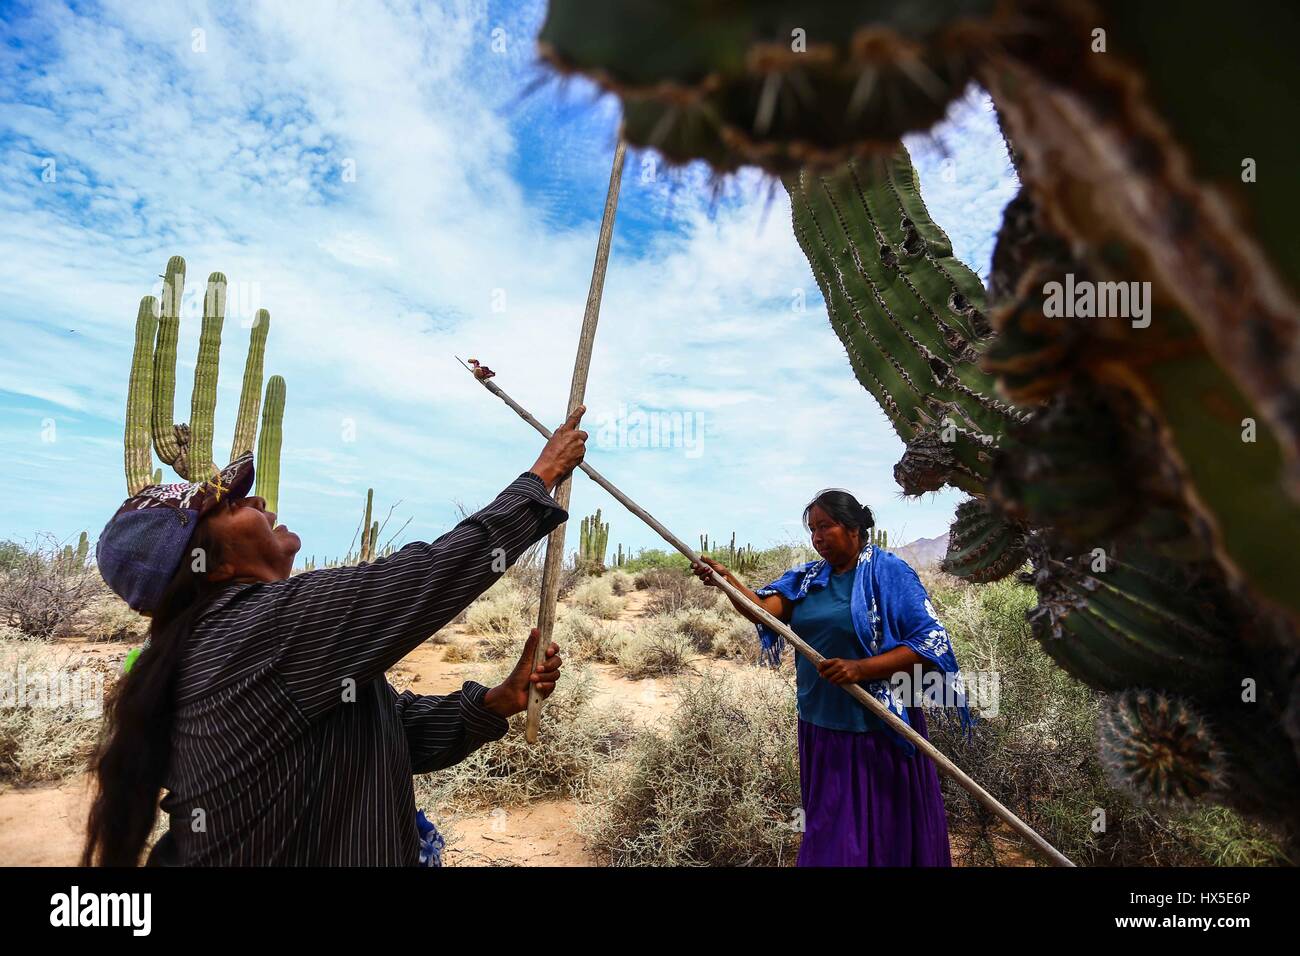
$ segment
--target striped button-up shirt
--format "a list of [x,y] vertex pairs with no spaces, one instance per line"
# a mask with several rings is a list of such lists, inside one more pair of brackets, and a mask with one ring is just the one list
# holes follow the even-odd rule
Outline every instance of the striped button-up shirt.
[[524,472],[487,506],[432,543],[413,543],[370,564],[318,570],[275,582],[233,585],[202,611],[186,640],[177,677],[172,753],[162,808],[170,817],[169,829],[149,862],[191,865],[413,865],[419,862],[413,775],[452,766],[481,745],[504,736],[508,722],[482,706],[486,688],[471,681],[447,696],[396,693],[384,672],[455,617],[530,546],[567,518],[536,474]]

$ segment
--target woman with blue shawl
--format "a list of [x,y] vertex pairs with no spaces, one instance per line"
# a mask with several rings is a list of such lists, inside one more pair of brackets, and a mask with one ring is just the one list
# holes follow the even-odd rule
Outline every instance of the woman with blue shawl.
[[[820,492],[804,511],[803,520],[820,559],[795,568],[767,586],[752,591],[719,563],[706,558],[694,569],[703,582],[716,586],[705,564],[719,572],[741,592],[787,624],[827,659],[819,667],[800,656],[796,663],[799,756],[805,831],[796,862],[801,866],[951,866],[945,809],[935,765],[837,685],[859,684],[925,738],[928,732],[920,704],[922,688],[930,701],[937,684],[967,729],[971,721],[951,644],[916,573],[904,560],[868,543],[873,514],[846,490],[833,489]],[[755,618],[745,603],[732,599],[739,612],[757,623],[765,664],[778,665],[783,640]]]

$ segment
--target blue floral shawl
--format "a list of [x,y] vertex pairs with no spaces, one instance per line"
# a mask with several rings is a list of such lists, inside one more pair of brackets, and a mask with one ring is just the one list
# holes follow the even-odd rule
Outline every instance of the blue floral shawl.
[[[873,656],[906,645],[942,672],[944,700],[951,701],[960,716],[962,729],[969,735],[975,720],[967,705],[964,684],[947,631],[938,620],[927,594],[915,571],[902,559],[869,543],[858,556],[850,609],[853,625],[865,656]],[[828,586],[832,568],[824,558],[787,572],[755,593],[760,596],[779,594],[793,603],[802,600],[808,592]],[[910,726],[903,697],[892,682],[883,679],[867,682],[864,689]],[[783,637],[760,622],[757,627],[762,650],[761,660],[772,667],[778,665],[785,641]],[[916,748],[891,728],[888,733],[910,755]],[[919,686],[912,693],[924,696]]]

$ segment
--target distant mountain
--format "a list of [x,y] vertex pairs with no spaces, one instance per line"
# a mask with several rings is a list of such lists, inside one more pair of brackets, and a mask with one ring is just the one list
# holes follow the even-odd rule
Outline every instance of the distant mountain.
[[915,568],[937,566],[942,560],[946,554],[948,542],[948,532],[934,538],[921,538],[896,548],[892,547],[887,549],[902,558],[910,565]]

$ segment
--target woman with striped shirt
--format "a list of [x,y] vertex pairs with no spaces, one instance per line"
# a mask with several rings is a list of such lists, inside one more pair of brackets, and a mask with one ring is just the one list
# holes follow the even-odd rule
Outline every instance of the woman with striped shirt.
[[205,483],[151,486],[125,502],[98,540],[96,561],[105,580],[131,607],[151,616],[148,645],[112,692],[92,767],[96,786],[82,864],[138,865],[161,805],[170,822],[147,862],[168,865],[417,865],[423,855],[411,776],[452,766],[481,745],[505,735],[508,717],[525,709],[530,684],[549,695],[562,666],[555,644],[549,646],[544,664],[534,670],[535,629],[510,677],[492,689],[470,681],[448,696],[396,693],[384,673],[461,612],[531,546],[568,518],[548,492],[583,459],[587,433],[578,429],[581,407],[549,439],[533,467],[510,483],[491,503],[433,542],[416,542],[369,564],[289,575],[301,542],[250,491],[253,473],[252,455],[245,455]]

